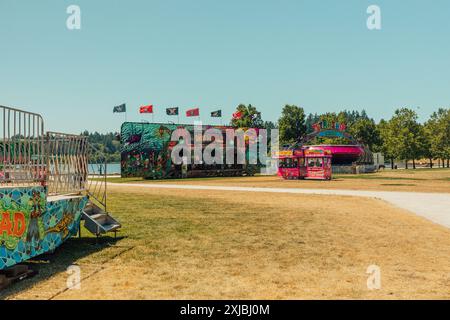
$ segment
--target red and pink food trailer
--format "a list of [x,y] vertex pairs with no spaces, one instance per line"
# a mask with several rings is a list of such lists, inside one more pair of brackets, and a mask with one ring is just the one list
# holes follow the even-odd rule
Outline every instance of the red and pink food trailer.
[[285,150],[278,152],[276,157],[278,160],[278,175],[284,179],[289,180],[307,179],[324,180],[332,180],[332,168],[331,164],[332,156],[331,152],[327,150],[307,149],[303,150]]

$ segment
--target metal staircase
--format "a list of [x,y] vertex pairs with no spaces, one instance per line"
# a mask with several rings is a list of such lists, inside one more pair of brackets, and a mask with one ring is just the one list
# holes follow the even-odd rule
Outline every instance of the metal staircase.
[[85,208],[82,218],[84,221],[84,227],[97,237],[103,234],[110,232],[114,232],[115,236],[117,235],[117,230],[118,232],[122,225],[107,212],[100,208],[91,201]]
[[110,232],[114,232],[115,238],[122,225],[114,218],[113,218],[107,210],[107,162],[105,156],[95,147],[88,143],[88,152],[89,164],[87,184],[86,190],[90,200],[89,204],[85,208],[83,212],[82,219],[84,222],[84,227],[90,232],[98,237]]
[[82,220],[86,229],[90,232],[98,237],[101,235],[112,232],[116,235],[122,225],[107,212],[107,163],[105,155],[97,148],[88,142],[88,136],[71,135],[53,132],[47,132],[48,161],[47,165],[48,171],[48,189],[49,195],[59,195],[84,194],[89,197],[89,202],[82,214]]

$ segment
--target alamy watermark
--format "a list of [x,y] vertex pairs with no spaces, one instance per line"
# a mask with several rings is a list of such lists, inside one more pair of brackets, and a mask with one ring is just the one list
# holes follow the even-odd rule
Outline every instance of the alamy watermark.
[[68,289],[71,290],[81,290],[81,269],[79,266],[73,265],[68,267],[66,272],[68,276],[66,283]]
[[366,272],[369,276],[367,280],[367,288],[372,291],[375,290],[381,290],[382,286],[381,269],[378,265],[372,265],[368,267],[367,272]]
[[256,165],[261,164],[264,166],[272,162],[272,157],[269,153],[277,152],[279,149],[279,131],[275,129],[270,130],[270,150],[268,146],[268,131],[265,129],[226,129],[225,131],[215,128],[210,128],[205,131],[201,122],[195,123],[193,133],[185,128],[176,129],[172,133],[171,141],[179,143],[173,148],[171,156],[172,160],[175,165],[233,165]]
[[[66,25],[67,29],[72,30],[81,30],[81,10],[80,6],[73,4],[67,7],[66,12],[69,15],[66,21]],[[368,7],[366,12],[369,16],[366,22],[367,28],[370,30],[382,30],[381,15],[381,10],[380,6],[373,4]]]
[[382,26],[381,19],[381,8],[377,5],[370,5],[367,9],[367,14],[369,14],[369,16],[367,19],[367,28],[370,30],[381,30]]
[[67,29],[72,30],[80,30],[81,28],[81,10],[79,6],[77,5],[71,5],[67,7],[66,12],[69,15],[66,21],[66,25]]

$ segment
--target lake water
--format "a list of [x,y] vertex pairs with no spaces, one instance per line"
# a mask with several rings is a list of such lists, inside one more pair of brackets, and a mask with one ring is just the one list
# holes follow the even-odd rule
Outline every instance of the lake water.
[[[111,175],[112,174],[120,174],[121,172],[121,164],[119,163],[109,163],[111,164],[107,164],[107,174]],[[99,169],[97,165],[89,165],[89,173],[92,174],[99,174]]]

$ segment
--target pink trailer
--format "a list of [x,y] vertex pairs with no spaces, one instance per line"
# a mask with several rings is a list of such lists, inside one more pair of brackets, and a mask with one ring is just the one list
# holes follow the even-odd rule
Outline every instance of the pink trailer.
[[332,158],[331,152],[324,150],[285,150],[278,153],[276,158],[278,159],[278,176],[279,176],[286,180],[310,179],[323,180],[331,180],[332,176],[331,160]]

